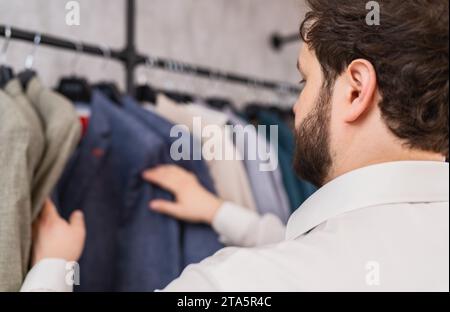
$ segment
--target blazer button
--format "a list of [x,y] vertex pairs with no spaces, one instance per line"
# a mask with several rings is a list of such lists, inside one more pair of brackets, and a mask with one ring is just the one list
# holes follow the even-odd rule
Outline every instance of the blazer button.
[[97,158],[99,158],[103,157],[104,153],[104,150],[100,148],[94,148],[92,151],[92,155]]

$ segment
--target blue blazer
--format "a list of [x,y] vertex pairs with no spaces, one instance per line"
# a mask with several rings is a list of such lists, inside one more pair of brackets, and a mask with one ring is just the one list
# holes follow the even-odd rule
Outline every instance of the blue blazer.
[[[183,226],[183,267],[193,263],[197,263],[204,259],[223,247],[219,242],[218,235],[207,225],[185,223]],[[134,116],[138,120],[151,132],[159,136],[159,138],[165,142],[167,154],[170,154],[170,148],[173,143],[180,138],[170,137],[170,132],[174,125],[170,122],[162,117],[143,108],[130,96],[124,96],[122,102],[122,106],[129,114]],[[214,182],[209,173],[207,166],[203,160],[194,160],[193,149],[195,139],[188,132],[186,135],[181,137],[187,140],[183,143],[191,145],[188,159],[173,160],[171,157],[167,162],[180,166],[196,175],[199,181],[206,189],[215,194]],[[201,147],[201,142],[196,143]]]
[[141,175],[142,170],[170,161],[166,148],[166,143],[131,116],[117,107],[98,92],[94,92],[91,105],[91,115],[88,130],[77,151],[68,165],[59,183],[55,193],[55,199],[62,215],[67,218],[73,210],[80,209],[84,211],[87,230],[86,244],[80,262],[80,285],[75,287],[75,291],[150,291],[164,287],[180,274],[184,266],[183,251],[184,246],[182,228],[179,222],[169,217],[148,210],[148,202],[155,198],[167,199],[172,197],[167,192],[142,180]]

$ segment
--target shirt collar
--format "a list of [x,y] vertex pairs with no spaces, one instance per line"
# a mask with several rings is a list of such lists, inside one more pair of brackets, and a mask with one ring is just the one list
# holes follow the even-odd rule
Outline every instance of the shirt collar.
[[399,161],[372,165],[349,172],[331,181],[321,188],[299,207],[297,211],[292,214],[287,226],[286,239],[291,240],[300,236],[329,219],[362,208],[385,204],[431,202],[449,202],[449,164],[444,162],[428,161]]

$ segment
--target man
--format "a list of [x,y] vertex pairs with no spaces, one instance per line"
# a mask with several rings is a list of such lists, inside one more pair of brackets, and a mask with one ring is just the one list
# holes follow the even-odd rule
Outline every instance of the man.
[[[174,192],[177,202],[154,201],[151,208],[185,220],[210,223],[223,235],[233,238],[233,228],[243,231],[241,237],[234,237],[234,243],[242,245],[263,246],[250,248],[226,248],[199,264],[190,266],[167,287],[167,291],[414,291],[449,291],[449,168],[445,161],[448,151],[448,0],[380,1],[380,26],[366,22],[366,0],[308,0],[311,10],[300,28],[304,42],[298,60],[298,68],[303,78],[304,88],[294,108],[297,137],[297,155],[294,165],[298,173],[321,188],[291,216],[283,240],[279,231],[282,226],[269,216],[259,219],[233,204],[223,202],[199,186],[194,176],[175,167],[161,167],[144,173],[145,178]],[[44,210],[43,221],[37,227],[35,267],[24,285],[24,290],[45,289],[63,290],[60,284],[63,260],[44,260],[49,257],[75,261],[81,252],[83,229],[76,215],[73,228],[60,219],[50,204]],[[54,236],[69,236],[65,241],[73,250],[60,253],[58,245],[64,245],[62,238]],[[45,270],[53,283],[37,282]],[[44,252],[46,245],[56,244]]]

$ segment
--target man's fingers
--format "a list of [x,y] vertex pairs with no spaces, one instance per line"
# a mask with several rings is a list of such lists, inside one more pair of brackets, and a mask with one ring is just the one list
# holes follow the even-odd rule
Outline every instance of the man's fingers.
[[59,214],[55,206],[51,200],[47,199],[41,212],[40,216],[43,220],[50,221],[56,218],[59,218]]
[[176,192],[179,186],[179,182],[178,182],[185,172],[182,168],[172,165],[163,165],[157,167],[153,169],[146,170],[143,174],[143,178],[148,181],[157,185],[174,193]]
[[166,214],[173,217],[177,217],[178,219],[179,215],[180,209],[178,204],[169,201],[163,200],[152,200],[149,205],[151,209],[160,213]]
[[83,213],[79,210],[75,210],[71,215],[69,219],[69,224],[74,228],[78,230],[84,237],[85,231],[85,226],[84,217]]

